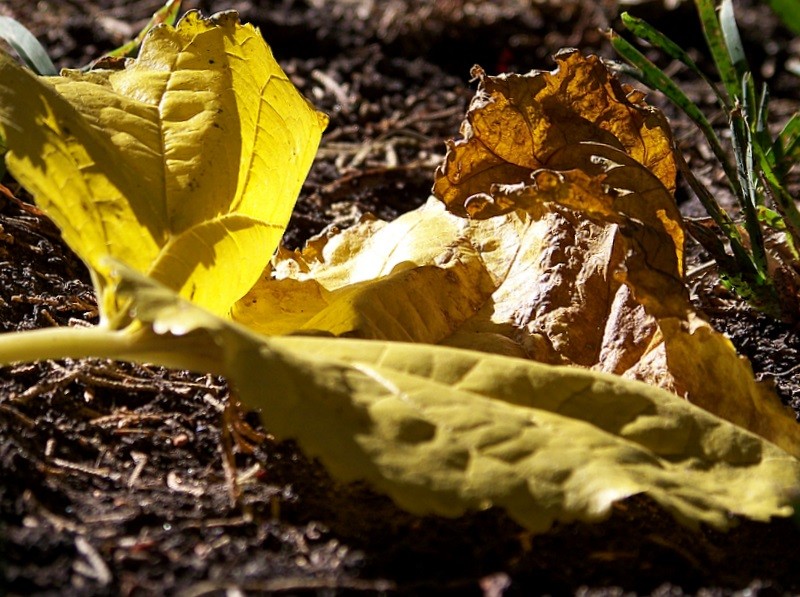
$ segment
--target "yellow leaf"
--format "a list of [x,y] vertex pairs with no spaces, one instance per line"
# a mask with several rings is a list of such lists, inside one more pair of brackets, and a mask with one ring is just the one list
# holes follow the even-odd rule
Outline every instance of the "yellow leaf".
[[[667,389],[800,455],[800,436],[793,418],[769,389],[755,382],[749,363],[738,357],[729,341],[702,321],[692,308],[683,278],[684,234],[681,217],[668,186],[626,152],[611,145],[588,140],[563,144],[548,155],[547,167],[528,174],[526,183],[489,185],[486,192],[467,198],[466,209],[481,219],[458,219],[431,202],[389,224],[369,221],[315,243],[300,254],[279,254],[273,270],[235,308],[233,317],[258,331],[269,334],[298,332],[444,344],[556,364],[568,364],[621,375]],[[448,159],[440,174],[449,180],[450,168],[460,168],[458,160],[484,156],[473,136],[456,159]],[[303,317],[284,317],[270,305],[279,305],[288,288]],[[528,94],[517,80],[516,95],[504,103],[522,111]],[[473,120],[481,120],[481,109],[471,111]],[[538,78],[530,78],[530,87],[538,88]],[[493,115],[504,122],[493,103]]]
[[[452,217],[420,217],[408,216],[390,224],[368,220],[351,230],[311,244],[302,254],[279,253],[272,270],[232,309],[234,319],[261,333],[274,334],[293,332],[324,332],[340,336],[354,336],[390,340],[436,343],[447,337],[482,306],[493,292],[495,286],[482,259],[469,240],[458,238],[465,224]],[[442,208],[436,205],[440,215],[444,215]]]
[[[254,285],[279,243],[327,120],[306,102],[283,73],[256,28],[239,24],[236,13],[221,13],[207,20],[189,11],[175,27],[159,26],[145,38],[139,58],[119,71],[65,72],[63,76],[40,80],[18,66],[5,53],[0,58],[0,126],[10,149],[6,159],[10,171],[34,196],[38,204],[60,228],[66,241],[89,266],[97,270],[99,259],[110,254],[216,313],[223,314]],[[113,296],[105,296],[101,302],[108,318],[114,314]]]
[[118,356],[136,360],[149,360],[186,367],[198,362],[229,378],[244,404],[259,411],[266,427],[279,438],[294,438],[309,456],[318,458],[335,478],[345,482],[363,479],[413,513],[457,516],[467,511],[499,507],[532,532],[546,531],[555,521],[597,521],[609,516],[613,502],[644,492],[685,524],[696,527],[700,522],[724,529],[734,523],[731,513],[763,521],[792,514],[791,502],[800,482],[800,462],[768,442],[665,391],[611,375],[438,346],[328,338],[265,338],[180,301],[173,293],[118,267],[119,293],[132,298],[139,316],[135,337]]

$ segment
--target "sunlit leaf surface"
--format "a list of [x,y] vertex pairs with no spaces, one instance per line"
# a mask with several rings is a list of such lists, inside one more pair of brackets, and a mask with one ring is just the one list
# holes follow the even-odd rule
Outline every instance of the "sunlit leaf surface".
[[229,377],[244,405],[258,411],[270,432],[281,438],[293,438],[308,455],[319,458],[334,477],[342,481],[365,480],[413,513],[452,516],[496,506],[504,508],[512,518],[532,532],[546,531],[555,521],[597,521],[609,516],[613,502],[644,492],[683,523],[696,527],[701,522],[723,529],[733,524],[732,513],[760,520],[791,515],[793,494],[800,479],[800,462],[772,444],[693,405],[669,392],[612,375],[427,344],[328,338],[264,337],[180,301],[173,293],[118,267],[121,294],[133,298],[139,315],[138,339],[126,357],[146,361],[150,355],[136,352],[136,347],[157,346],[169,364],[190,363],[194,357],[215,363],[211,370]]
[[[256,28],[240,25],[236,13],[221,13],[208,20],[191,11],[175,27],[159,26],[146,37],[139,58],[118,71],[65,72],[61,77],[37,79],[6,55],[0,56],[0,127],[10,149],[6,159],[11,172],[34,196],[39,206],[57,223],[67,242],[89,266],[96,269],[100,258],[110,254],[216,313],[224,314],[253,285],[279,243],[327,119],[313,109],[286,78]],[[105,296],[102,304],[109,316],[114,311],[113,297]]]

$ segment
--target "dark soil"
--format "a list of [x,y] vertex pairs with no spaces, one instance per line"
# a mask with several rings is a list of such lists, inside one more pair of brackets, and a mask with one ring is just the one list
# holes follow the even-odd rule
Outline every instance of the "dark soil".
[[[223,379],[96,360],[37,363],[0,370],[0,594],[159,595],[408,593],[413,594],[577,594],[586,595],[779,594],[800,592],[800,528],[789,519],[762,524],[743,521],[729,533],[682,528],[645,497],[619,503],[604,523],[559,525],[546,535],[530,537],[501,512],[492,510],[455,520],[412,517],[363,487],[338,485],[290,443],[256,442],[251,454],[234,446],[222,420],[229,393]],[[524,1],[322,0],[258,2],[185,2],[208,13],[235,7],[244,21],[256,22],[294,82],[332,119],[285,240],[295,247],[328,225],[347,226],[369,211],[389,220],[425,201],[446,139],[455,136],[473,90],[468,69],[477,62],[490,73],[553,67],[548,55],[570,45],[611,58],[611,51],[597,28],[616,24],[617,2]],[[87,271],[11,178],[3,182],[22,200],[0,195],[0,325],[4,331],[96,323],[97,313]],[[8,2],[0,7],[30,27],[50,50],[59,67],[83,65],[139,30],[161,1]],[[796,329],[757,314],[720,289],[713,274],[692,278],[698,304],[752,362],[758,377],[774,379],[782,399],[800,412],[800,383],[796,382],[800,336]],[[737,2],[751,59],[774,90],[776,120],[798,109],[800,79],[786,74],[785,62],[798,59],[799,49],[764,5]],[[653,0],[636,8],[689,49],[702,47],[689,1],[672,10]],[[725,197],[720,175],[688,122],[666,106],[693,169]],[[677,195],[686,214],[702,213],[683,186]],[[710,101],[699,87],[688,86],[696,101]],[[709,259],[694,247],[690,267]],[[231,496],[231,476],[237,475],[241,496]]]

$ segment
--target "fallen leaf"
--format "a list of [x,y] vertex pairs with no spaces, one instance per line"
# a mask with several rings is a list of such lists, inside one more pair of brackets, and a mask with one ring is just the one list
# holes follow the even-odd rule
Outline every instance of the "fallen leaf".
[[[214,312],[223,314],[253,286],[279,243],[327,120],[302,98],[275,61],[256,28],[239,24],[237,14],[228,11],[205,20],[192,10],[175,27],[161,26],[148,33],[137,60],[130,61],[123,70],[65,71],[61,77],[36,78],[5,54],[0,55],[0,129],[8,142],[7,166],[16,179],[33,194],[37,203],[60,228],[65,240],[90,268],[98,269],[98,260],[110,254]],[[106,294],[100,302],[108,319],[117,313],[112,296]],[[96,280],[101,292],[105,282]]]
[[293,332],[323,332],[339,336],[352,336],[391,340],[436,343],[447,337],[477,311],[491,295],[495,286],[480,255],[468,238],[461,236],[465,223],[451,217],[425,217],[418,213],[400,219],[390,225],[370,219],[347,231],[312,243],[301,253],[279,252],[270,270],[233,309],[233,318],[258,332],[272,335]]
[[[683,523],[695,527],[702,522],[724,530],[736,522],[731,513],[763,521],[792,514],[791,502],[800,480],[800,463],[774,445],[661,389],[602,373],[432,345],[330,338],[264,337],[182,301],[174,293],[120,267],[114,267],[120,295],[130,297],[138,312],[136,338],[119,357],[187,367],[195,359],[215,364],[211,371],[229,377],[244,405],[259,411],[266,427],[279,438],[294,438],[307,455],[318,458],[339,481],[365,480],[413,513],[451,516],[498,506],[531,532],[544,532],[557,521],[596,521],[608,517],[613,503],[635,494],[646,493]],[[161,360],[152,361],[154,346]]]
[[[520,326],[543,328],[545,344],[572,362],[641,379],[673,391],[704,408],[773,441],[795,455],[800,455],[800,435],[792,412],[768,388],[755,382],[748,361],[737,356],[731,342],[704,322],[691,305],[683,276],[684,229],[673,195],[676,166],[670,152],[671,136],[664,117],[641,103],[629,104],[600,61],[570,53],[557,56],[559,67],[555,72],[520,76],[484,77],[464,127],[465,139],[452,145],[437,177],[434,193],[455,213],[483,219],[521,209],[537,219],[557,217],[575,236],[556,240],[551,251],[566,253],[574,249],[580,257],[559,256],[542,264],[541,272],[551,278],[566,269],[560,281],[544,280],[536,313]],[[494,167],[498,157],[515,165],[525,164],[533,168],[523,179],[464,177],[464,172],[501,172]],[[577,88],[583,99],[554,111],[575,109],[574,120],[550,115],[549,101],[574,99]],[[585,263],[597,259],[605,266],[598,277],[587,273]],[[610,126],[605,115],[610,113],[608,106],[614,106],[614,126]],[[616,257],[607,248],[610,243],[621,245]],[[476,124],[492,122],[499,130],[487,132],[491,127]],[[510,136],[517,140],[512,144],[503,143]],[[572,350],[583,341],[585,349]],[[531,137],[532,145],[519,139]]]
[[625,153],[647,168],[670,190],[674,190],[676,168],[671,152],[671,136],[667,122],[661,113],[645,104],[641,93],[621,84],[605,67],[597,56],[584,57],[575,49],[561,51],[554,56],[559,67],[551,72],[536,72],[524,75],[512,74],[489,77],[479,67],[473,73],[480,81],[479,91],[474,98],[462,127],[463,140],[449,143],[447,157],[436,173],[434,192],[455,214],[466,215],[468,198],[490,193],[492,185],[526,183],[533,171],[546,166],[549,160],[565,146],[587,141],[606,145]]

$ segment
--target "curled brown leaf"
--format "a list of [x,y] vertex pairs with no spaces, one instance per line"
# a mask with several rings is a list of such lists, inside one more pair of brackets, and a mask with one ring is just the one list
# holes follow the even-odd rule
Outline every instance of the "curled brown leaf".
[[[465,139],[450,144],[447,157],[437,173],[434,192],[452,213],[480,220],[521,210],[537,221],[555,221],[573,231],[572,235],[549,234],[538,262],[539,279],[519,282],[517,288],[537,298],[527,317],[517,311],[514,326],[518,340],[531,358],[553,362],[564,359],[571,363],[625,375],[664,387],[716,414],[769,439],[795,455],[800,455],[800,438],[794,418],[768,387],[755,382],[749,363],[737,355],[730,341],[712,328],[693,308],[684,279],[684,223],[673,196],[676,167],[671,151],[671,135],[665,117],[619,84],[596,57],[584,58],[573,50],[557,55],[559,67],[554,72],[488,77],[480,73],[480,88],[461,129]],[[584,264],[598,259],[605,267],[589,269]],[[615,254],[601,238],[620,246]],[[589,275],[591,271],[603,271],[602,277]]]

